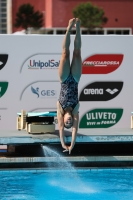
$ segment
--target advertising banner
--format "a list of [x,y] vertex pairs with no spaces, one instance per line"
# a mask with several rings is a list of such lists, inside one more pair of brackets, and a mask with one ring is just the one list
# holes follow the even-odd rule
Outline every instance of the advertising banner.
[[[58,74],[58,69],[61,57],[63,36],[64,35],[0,35],[0,130],[16,130],[16,123],[17,113],[23,109],[29,112],[35,112],[56,111],[56,103],[59,97],[60,89],[60,84]],[[79,111],[79,129],[104,128],[130,128],[130,117],[133,110],[133,94],[132,90],[133,82],[133,53],[132,49],[133,45],[133,36],[82,36],[82,47],[81,51],[82,61],[82,73],[78,88],[80,108]],[[70,62],[72,59],[74,44],[74,35],[71,35],[70,56]]]

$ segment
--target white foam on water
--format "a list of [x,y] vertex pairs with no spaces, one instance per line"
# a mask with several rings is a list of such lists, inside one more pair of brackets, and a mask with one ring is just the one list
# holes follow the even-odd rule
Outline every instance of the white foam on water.
[[59,187],[67,191],[69,191],[75,193],[85,193],[83,194],[87,193],[85,194],[92,193],[96,193],[96,190],[92,189],[91,187],[79,180],[78,181],[76,180],[69,180],[68,184],[67,185],[65,181],[52,180],[51,182],[50,180],[50,184],[56,187]]
[[[18,194],[14,194],[14,195],[12,195],[11,197],[4,198],[3,200],[21,200],[22,199],[22,200],[28,200],[29,199],[29,200],[32,199],[32,200],[35,200],[34,196],[28,195],[26,194],[26,195],[25,194],[20,194],[18,195]],[[2,200],[2,199],[1,200]]]
[[[87,183],[83,182],[78,175],[77,171],[76,170],[72,165],[72,164],[68,162],[65,158],[66,157],[63,157],[57,152],[46,146],[43,146],[44,154],[47,157],[55,157],[57,158],[55,164],[58,171],[59,169],[61,173],[59,179],[58,179],[53,176],[52,180],[49,180],[49,184],[55,187],[59,187],[67,191],[69,191],[75,193],[94,193],[99,192],[91,188],[91,186]],[[53,163],[49,163],[48,161],[48,167],[52,167],[53,165]]]

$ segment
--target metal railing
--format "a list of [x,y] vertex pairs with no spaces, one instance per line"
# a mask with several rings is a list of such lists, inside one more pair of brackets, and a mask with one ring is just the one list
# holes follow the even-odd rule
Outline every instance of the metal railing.
[[[92,30],[88,30],[87,28],[81,28],[81,34],[84,35],[108,35],[112,34],[119,35],[131,35],[132,33],[132,28],[117,28],[113,27],[115,28],[96,28]],[[28,30],[28,34],[41,34],[58,35],[62,35],[66,33],[66,28],[62,28],[59,27],[55,28],[42,28],[38,29],[30,28]],[[76,33],[76,29],[73,29],[71,32],[71,34],[75,34]]]

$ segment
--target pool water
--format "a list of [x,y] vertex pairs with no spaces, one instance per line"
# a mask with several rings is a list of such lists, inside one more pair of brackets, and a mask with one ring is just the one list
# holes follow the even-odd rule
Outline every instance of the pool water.
[[68,170],[58,169],[24,170],[20,170],[0,171],[0,200],[127,200],[133,200],[133,169],[77,169],[73,168]]

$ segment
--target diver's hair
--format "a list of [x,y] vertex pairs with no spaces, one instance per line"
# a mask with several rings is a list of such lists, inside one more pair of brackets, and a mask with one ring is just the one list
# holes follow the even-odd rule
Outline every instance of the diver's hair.
[[[67,129],[70,129],[73,125],[73,120],[72,123],[70,127],[66,127],[64,123],[64,127]],[[72,116],[72,115],[71,114],[71,116]]]
[[72,128],[73,124],[72,123],[70,127],[66,127],[64,123],[64,127],[67,129],[68,129]]
[[64,127],[68,129],[71,128],[72,128],[73,124],[73,122],[70,127],[65,126],[65,125],[64,123]]

